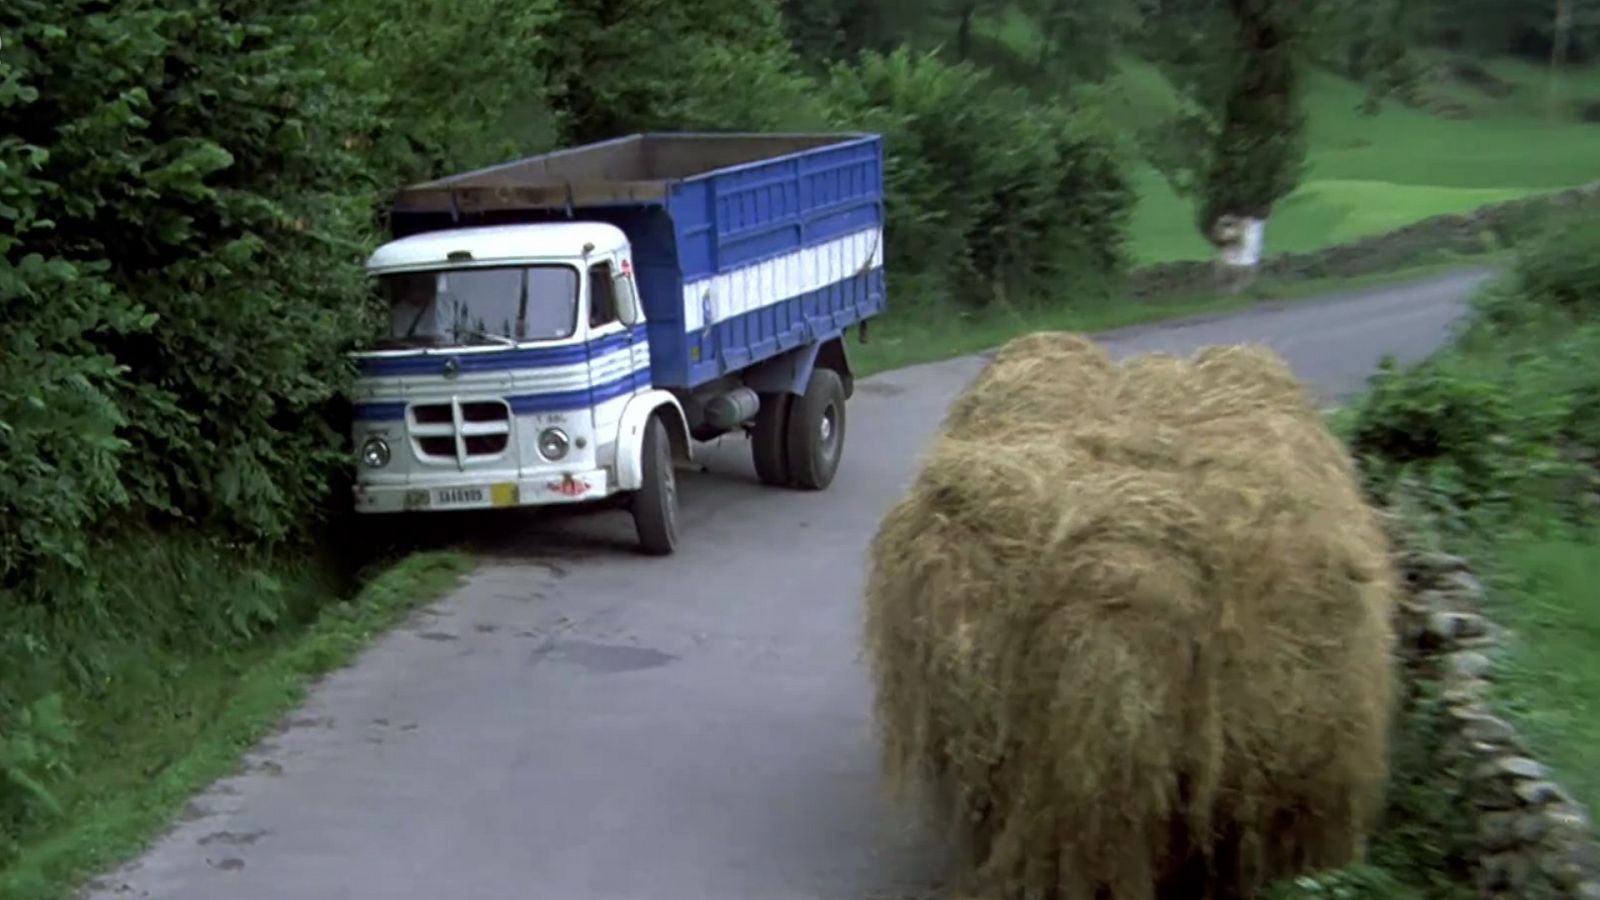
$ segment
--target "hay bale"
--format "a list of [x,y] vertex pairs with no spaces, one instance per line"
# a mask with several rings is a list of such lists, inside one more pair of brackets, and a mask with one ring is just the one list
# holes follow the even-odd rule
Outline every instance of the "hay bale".
[[1015,430],[1025,422],[1052,423],[1064,417],[1077,417],[1084,406],[1105,399],[1098,390],[1109,382],[1116,368],[1103,349],[1087,339],[1070,333],[1040,332],[1014,340],[1001,348],[969,389],[955,400],[945,418],[944,429],[950,433],[984,435],[999,429]]
[[1244,896],[1268,879],[1355,860],[1382,797],[1394,683],[1392,613],[1396,588],[1383,531],[1356,484],[1351,463],[1285,365],[1267,350],[1214,348],[1187,360],[1152,355],[1117,366],[1080,339],[1048,334],[1008,345],[956,403],[907,496],[887,514],[871,547],[866,629],[888,771],[902,786],[930,788],[977,851],[969,887],[988,899],[1027,896],[1075,900],[1142,900]]

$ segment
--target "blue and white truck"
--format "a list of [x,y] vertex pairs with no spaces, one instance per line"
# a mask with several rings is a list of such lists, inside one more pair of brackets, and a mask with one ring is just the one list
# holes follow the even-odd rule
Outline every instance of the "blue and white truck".
[[758,478],[768,485],[820,491],[830,484],[840,463],[853,380],[843,335],[886,309],[882,137],[869,134],[642,134],[537,156],[404,188],[389,213],[391,239],[371,254],[366,267],[388,312],[387,330],[354,357],[361,373],[354,391],[353,438],[358,458],[353,506],[360,513],[398,513],[619,501],[630,507],[642,549],[669,555],[679,542],[675,464],[691,461],[694,444],[739,431],[749,435]]

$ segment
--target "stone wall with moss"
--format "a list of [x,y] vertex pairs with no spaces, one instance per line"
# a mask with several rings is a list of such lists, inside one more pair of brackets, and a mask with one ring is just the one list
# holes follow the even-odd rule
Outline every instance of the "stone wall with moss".
[[1442,738],[1435,750],[1440,787],[1450,794],[1467,824],[1477,892],[1483,898],[1600,900],[1600,844],[1596,841],[1589,812],[1555,781],[1511,723],[1494,712],[1490,691],[1502,631],[1483,615],[1484,588],[1462,558],[1427,550],[1403,549],[1397,559],[1409,590],[1399,612],[1402,649],[1410,676],[1430,680],[1437,689]]

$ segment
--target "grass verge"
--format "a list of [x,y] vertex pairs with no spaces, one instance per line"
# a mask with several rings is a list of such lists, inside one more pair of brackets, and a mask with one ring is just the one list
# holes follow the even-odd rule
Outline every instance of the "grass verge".
[[1515,722],[1541,762],[1549,766],[1560,784],[1591,810],[1600,809],[1600,524],[1569,525],[1547,520],[1534,530],[1499,541],[1485,541],[1480,553],[1491,561],[1490,618],[1510,630],[1510,639],[1496,670],[1493,701]]
[[1034,310],[1018,309],[977,312],[931,312],[920,318],[916,312],[897,313],[882,323],[875,321],[869,331],[869,342],[850,346],[852,368],[862,377],[893,369],[984,352],[1022,334],[1043,330],[1062,330],[1089,333],[1239,311],[1265,303],[1319,298],[1347,291],[1404,284],[1467,268],[1493,266],[1501,257],[1495,255],[1451,258],[1380,274],[1352,278],[1285,281],[1263,280],[1240,295],[1198,295],[1192,298],[1076,304]]
[[177,677],[116,692],[116,702],[100,705],[93,719],[83,723],[83,749],[74,757],[74,777],[57,792],[63,809],[59,826],[24,842],[12,865],[0,872],[0,896],[8,900],[55,900],[66,896],[81,879],[134,855],[179,812],[192,794],[236,768],[244,753],[272,728],[282,715],[300,703],[312,678],[350,662],[374,635],[391,626],[406,611],[449,590],[470,568],[469,558],[454,552],[426,552],[407,557],[378,576],[350,600],[330,601],[301,629],[285,629],[241,652],[209,654],[186,660]]
[[1558,782],[1592,810],[1600,810],[1600,525],[1559,526],[1512,537],[1492,551],[1493,571],[1489,615],[1512,633],[1503,659],[1499,660],[1494,701],[1510,717],[1533,746],[1540,760],[1555,772]]

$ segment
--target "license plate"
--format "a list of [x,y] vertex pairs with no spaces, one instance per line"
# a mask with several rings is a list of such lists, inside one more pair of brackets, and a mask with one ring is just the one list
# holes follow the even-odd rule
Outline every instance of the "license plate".
[[486,487],[439,488],[433,491],[432,498],[434,506],[491,506],[495,507],[514,506],[518,501],[518,488],[515,482],[493,484]]
[[486,495],[483,488],[471,487],[473,488],[454,488],[436,489],[433,494],[434,504],[440,506],[479,505],[484,503]]

